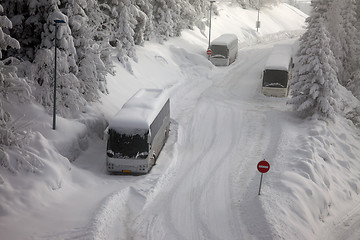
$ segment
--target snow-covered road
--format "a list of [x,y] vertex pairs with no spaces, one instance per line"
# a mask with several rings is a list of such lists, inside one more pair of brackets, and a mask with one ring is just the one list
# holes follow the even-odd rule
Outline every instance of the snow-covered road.
[[[106,175],[104,163],[105,142],[101,141],[93,142],[89,149],[76,160],[75,165],[94,174],[94,184],[76,194],[79,198],[98,191],[99,195],[87,199],[85,206],[77,206],[76,214],[89,218],[62,227],[65,230],[39,237],[50,239],[139,239],[177,239],[181,240],[190,239],[268,239],[270,231],[258,193],[260,175],[256,169],[258,161],[271,156],[276,148],[281,130],[272,123],[270,111],[276,109],[281,110],[287,108],[285,99],[268,99],[260,93],[260,77],[263,66],[273,44],[268,44],[243,49],[239,53],[237,61],[228,67],[206,69],[201,65],[192,64],[192,59],[188,58],[189,63],[183,68],[187,75],[187,80],[175,85],[170,85],[167,90],[171,99],[171,110],[172,120],[170,137],[159,157],[157,164],[147,176],[130,176]],[[61,211],[73,212],[71,207],[63,207]],[[266,175],[263,182],[266,186]],[[72,200],[73,196],[64,202]]]
[[[253,235],[260,239],[262,235],[266,237],[267,225],[257,194],[259,179],[256,169],[257,162],[263,159],[268,150],[276,145],[276,136],[271,135],[275,132],[269,128],[267,120],[268,109],[284,107],[285,99],[269,102],[259,92],[261,70],[271,45],[263,48],[241,50],[237,61],[229,67],[214,69],[207,79],[194,79],[179,86],[171,97],[173,102],[172,109],[175,119],[179,124],[177,148],[177,160],[174,177],[151,202],[150,201],[134,220],[131,229],[133,239],[251,239]],[[262,225],[261,229],[252,229],[253,220]]]

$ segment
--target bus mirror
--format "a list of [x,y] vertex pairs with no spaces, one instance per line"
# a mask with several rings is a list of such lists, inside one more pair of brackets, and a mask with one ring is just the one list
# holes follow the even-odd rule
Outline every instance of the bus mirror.
[[104,131],[104,139],[107,141],[109,137],[109,128],[107,127]]
[[111,150],[107,150],[107,156],[111,158],[115,157],[114,156],[114,152]]

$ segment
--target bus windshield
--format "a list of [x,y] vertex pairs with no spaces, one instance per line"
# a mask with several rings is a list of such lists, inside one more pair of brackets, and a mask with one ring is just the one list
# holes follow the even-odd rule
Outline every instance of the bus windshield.
[[227,58],[228,56],[228,50],[227,46],[221,45],[212,45],[211,47],[212,53],[212,57],[217,57],[221,56]]
[[263,82],[263,87],[286,88],[287,87],[288,81],[288,72],[283,70],[266,70],[264,71]]
[[140,136],[139,134],[131,135],[117,133],[114,129],[109,129],[109,137],[107,145],[107,153],[109,157],[122,158],[138,158],[145,159],[148,155],[148,147],[147,138],[148,134]]

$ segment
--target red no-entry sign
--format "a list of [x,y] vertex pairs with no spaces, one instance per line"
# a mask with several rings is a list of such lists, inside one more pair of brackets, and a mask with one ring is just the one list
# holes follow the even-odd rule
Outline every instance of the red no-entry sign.
[[270,169],[270,165],[265,159],[261,161],[257,164],[257,168],[260,173],[261,171],[261,175],[260,182],[259,191],[258,195],[260,195],[262,182],[263,174],[264,173],[268,172]]
[[212,50],[210,49],[207,50],[207,55],[211,55],[212,54]]
[[259,162],[257,166],[258,171],[262,173],[264,173],[268,172],[270,168],[270,164],[267,161],[263,160]]

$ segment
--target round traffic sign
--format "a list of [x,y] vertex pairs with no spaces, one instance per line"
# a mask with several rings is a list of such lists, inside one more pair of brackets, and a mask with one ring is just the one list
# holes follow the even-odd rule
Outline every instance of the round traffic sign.
[[207,55],[211,55],[212,54],[212,50],[210,49],[207,50]]
[[270,164],[267,161],[263,160],[259,162],[257,166],[258,171],[262,173],[264,173],[268,172],[270,168]]

